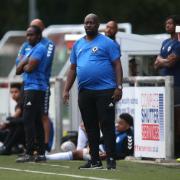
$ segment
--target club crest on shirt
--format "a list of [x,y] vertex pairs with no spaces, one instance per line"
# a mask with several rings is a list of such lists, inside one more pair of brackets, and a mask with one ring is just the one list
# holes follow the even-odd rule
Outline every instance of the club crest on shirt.
[[80,53],[82,50],[82,48],[81,48],[78,53]]
[[167,50],[169,52],[170,51],[172,47],[170,45]]
[[96,53],[98,51],[98,47],[93,47],[92,50],[93,53]]

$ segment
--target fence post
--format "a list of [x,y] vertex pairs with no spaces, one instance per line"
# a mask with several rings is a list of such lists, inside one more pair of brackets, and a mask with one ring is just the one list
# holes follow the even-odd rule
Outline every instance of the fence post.
[[63,130],[62,113],[62,108],[63,110],[62,105],[62,79],[56,78],[55,81],[55,120],[56,124],[55,129],[55,152],[59,152],[60,150],[60,146],[62,138]]
[[173,88],[174,80],[172,76],[169,76],[165,78],[165,95],[166,93],[165,100],[165,145],[166,155],[166,159],[170,159],[174,158],[174,93]]

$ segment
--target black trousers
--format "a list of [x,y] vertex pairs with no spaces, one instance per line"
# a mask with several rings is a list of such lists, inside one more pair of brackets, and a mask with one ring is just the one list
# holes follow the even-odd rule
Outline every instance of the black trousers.
[[42,122],[42,118],[44,107],[44,101],[45,93],[44,91],[28,90],[29,91],[24,91],[24,96],[23,117],[24,125],[26,140],[26,146],[27,154],[32,155],[34,150],[37,150],[38,154],[42,155],[45,153],[44,140],[44,131]]
[[80,110],[85,127],[87,133],[92,161],[96,161],[100,159],[99,156],[99,146],[100,134],[100,130],[101,128],[103,134],[106,152],[108,158],[114,158],[116,157],[115,144],[115,105],[113,101],[112,102],[112,97],[114,90],[115,89],[110,89],[108,90],[97,91],[89,90],[81,90],[79,93],[78,102]]

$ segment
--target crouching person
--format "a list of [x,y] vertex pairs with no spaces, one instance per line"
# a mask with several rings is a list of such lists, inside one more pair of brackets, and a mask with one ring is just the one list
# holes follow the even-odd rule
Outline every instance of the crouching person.
[[[4,132],[6,132],[6,134],[3,141],[3,145],[0,149],[0,155],[9,155],[15,153],[22,153],[24,149],[23,147],[25,146],[25,138],[24,127],[22,117],[22,109],[23,111],[22,104],[22,99],[21,84],[17,83],[12,83],[11,86],[10,91],[12,99],[16,102],[15,111],[13,115],[9,117],[7,117],[5,122],[1,124],[0,125],[0,134]],[[14,152],[13,150],[14,148]]]
[[120,115],[119,118],[116,123],[116,147],[117,159],[123,159],[127,156],[133,156],[134,152],[134,141],[133,124],[133,118],[130,114],[126,113],[124,113]]
[[[122,115],[121,113],[115,125],[116,129],[115,131],[116,137],[116,159],[118,160],[126,158],[128,156],[133,156],[134,152],[134,141],[133,124],[133,118],[130,114],[126,113],[123,113]],[[103,142],[103,137],[101,138],[100,147],[100,155],[101,159],[106,159],[107,157],[106,152],[106,148]]]

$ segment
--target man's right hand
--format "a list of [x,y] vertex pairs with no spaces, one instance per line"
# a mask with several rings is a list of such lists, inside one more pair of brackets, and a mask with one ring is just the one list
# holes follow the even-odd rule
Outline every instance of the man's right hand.
[[70,91],[64,91],[63,94],[63,103],[68,105],[69,97],[70,97],[69,92]]

